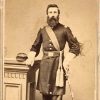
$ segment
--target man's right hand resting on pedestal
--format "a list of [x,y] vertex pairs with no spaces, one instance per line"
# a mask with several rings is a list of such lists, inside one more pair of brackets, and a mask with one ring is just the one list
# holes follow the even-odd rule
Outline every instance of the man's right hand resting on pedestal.
[[35,58],[36,52],[32,51],[31,50],[28,54],[28,59],[26,61],[26,65],[30,65],[33,66]]

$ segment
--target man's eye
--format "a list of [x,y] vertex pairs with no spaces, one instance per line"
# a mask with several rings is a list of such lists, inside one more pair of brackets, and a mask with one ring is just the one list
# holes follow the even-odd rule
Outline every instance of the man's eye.
[[57,13],[55,10],[54,13]]
[[53,12],[48,12],[51,13]]

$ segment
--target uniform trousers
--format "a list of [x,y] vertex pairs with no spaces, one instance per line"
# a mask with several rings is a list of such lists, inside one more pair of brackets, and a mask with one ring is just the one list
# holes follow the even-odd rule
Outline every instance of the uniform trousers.
[[62,100],[62,97],[64,96],[60,95],[46,95],[42,94],[42,96],[43,100]]

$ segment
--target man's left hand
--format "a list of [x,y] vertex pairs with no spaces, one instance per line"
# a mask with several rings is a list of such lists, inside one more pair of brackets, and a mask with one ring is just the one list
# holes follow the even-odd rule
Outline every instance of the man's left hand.
[[64,58],[63,64],[65,71],[68,72],[69,70],[69,62],[65,59]]
[[64,70],[65,68],[66,73],[68,73],[69,69],[69,65],[71,61],[75,56],[75,54],[71,53],[69,53],[65,55],[65,58],[63,62]]

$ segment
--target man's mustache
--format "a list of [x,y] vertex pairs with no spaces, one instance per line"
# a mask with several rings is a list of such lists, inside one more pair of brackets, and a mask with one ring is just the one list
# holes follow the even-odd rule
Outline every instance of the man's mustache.
[[58,19],[53,16],[51,18],[49,17],[50,20],[54,19],[52,20],[54,20]]
[[57,17],[53,17],[55,16],[49,17],[48,15],[47,20],[47,22],[49,26],[53,27],[56,26],[59,21],[59,16]]

